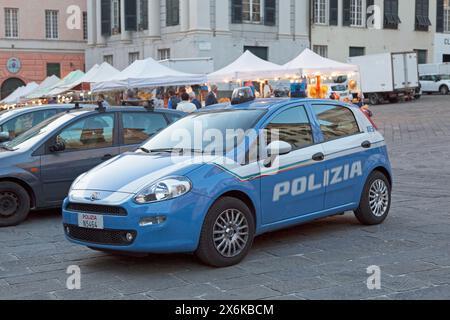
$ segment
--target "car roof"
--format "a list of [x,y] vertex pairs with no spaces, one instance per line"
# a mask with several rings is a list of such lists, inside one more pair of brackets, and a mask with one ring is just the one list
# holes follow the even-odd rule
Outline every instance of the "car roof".
[[353,108],[354,106],[337,101],[333,100],[318,99],[306,98],[266,98],[262,99],[256,99],[252,101],[234,105],[226,104],[219,104],[211,106],[201,110],[200,112],[205,111],[233,110],[258,109],[267,110],[271,110],[293,103],[330,103],[337,104],[348,107]]
[[[106,112],[123,112],[127,111],[136,112],[144,112],[165,113],[177,115],[186,115],[186,113],[180,111],[162,108],[151,109],[149,110],[144,107],[140,106],[113,106],[106,108]],[[98,110],[98,106],[91,106],[93,105],[83,106],[81,103],[81,107],[75,109],[73,106],[69,113],[74,114],[78,113],[83,114],[88,113],[101,112]]]
[[68,110],[73,108],[74,106],[70,104],[54,104],[50,105],[34,106],[27,107],[23,107],[7,110],[1,111],[0,114],[0,121],[2,122],[6,120],[8,120],[17,116],[31,112],[36,111],[59,109],[66,109]]

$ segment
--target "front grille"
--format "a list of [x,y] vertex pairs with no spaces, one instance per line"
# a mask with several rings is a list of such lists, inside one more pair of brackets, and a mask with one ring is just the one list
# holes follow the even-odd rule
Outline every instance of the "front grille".
[[73,212],[89,213],[101,215],[127,216],[127,210],[121,207],[103,205],[89,204],[73,203],[69,203],[66,209]]
[[[126,246],[133,244],[136,238],[137,232],[136,231],[114,230],[109,230],[87,229],[72,225],[64,225],[65,232],[68,237],[75,240],[92,243],[93,244],[107,245]],[[133,235],[133,240],[129,242],[125,236],[129,233]]]

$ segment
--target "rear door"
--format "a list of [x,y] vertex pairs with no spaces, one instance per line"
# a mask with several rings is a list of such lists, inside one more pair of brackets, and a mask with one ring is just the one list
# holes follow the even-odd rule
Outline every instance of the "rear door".
[[[117,127],[117,120],[115,111],[107,113],[99,113],[92,115],[86,116],[73,122],[54,135],[46,144],[45,154],[41,158],[41,176],[45,197],[47,203],[57,205],[65,198],[72,183],[78,176],[105,161],[119,154]],[[51,152],[49,147],[58,142],[63,142],[66,150],[58,152]]]
[[323,137],[323,144],[326,166],[326,171],[324,179],[324,185],[326,185],[325,210],[343,207],[359,201],[357,192],[361,185],[363,172],[365,166],[369,155],[366,151],[371,148],[369,134],[364,132],[359,127],[353,111],[349,108],[335,104],[321,103],[312,103],[312,109],[320,126]]
[[157,112],[136,111],[134,112],[121,112],[120,135],[120,153],[135,150],[147,140],[168,126],[169,122],[163,113]]

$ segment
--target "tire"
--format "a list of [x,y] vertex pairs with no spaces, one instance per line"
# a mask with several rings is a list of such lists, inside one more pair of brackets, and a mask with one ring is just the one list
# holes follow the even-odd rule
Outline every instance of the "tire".
[[369,104],[372,105],[378,105],[380,101],[378,100],[380,100],[378,94],[374,93],[375,94],[370,94],[368,98],[369,100]]
[[18,225],[26,219],[30,210],[30,197],[26,190],[18,184],[11,182],[0,182],[0,227],[6,227]]
[[443,95],[448,95],[449,93],[449,89],[446,85],[442,85],[439,89],[439,92]]
[[[230,197],[225,197],[218,200],[209,210],[203,225],[200,237],[199,245],[195,253],[198,258],[204,263],[210,266],[220,268],[235,265],[241,262],[248,253],[253,243],[255,232],[255,220],[250,210],[245,203],[238,199]],[[232,223],[233,219],[237,223]],[[238,237],[243,239],[239,241]]]
[[[378,171],[374,171],[368,178],[363,190],[360,205],[354,214],[361,224],[366,225],[377,225],[383,223],[389,214],[391,203],[391,185],[387,177],[382,173]],[[371,208],[371,202],[373,203]]]

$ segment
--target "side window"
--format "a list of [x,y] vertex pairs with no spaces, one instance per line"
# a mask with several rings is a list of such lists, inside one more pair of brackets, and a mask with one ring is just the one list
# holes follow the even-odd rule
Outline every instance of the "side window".
[[123,124],[123,140],[125,145],[139,144],[143,142],[161,130],[167,127],[167,122],[163,114],[158,113],[140,112],[135,113],[131,112],[126,112],[122,114]]
[[54,110],[48,110],[38,111],[33,113],[33,126],[35,126],[48,119],[52,117],[58,113],[57,110],[53,109]]
[[56,138],[57,142],[64,142],[66,151],[76,151],[109,147],[113,146],[114,118],[114,114],[101,114],[93,116],[78,121],[63,130]]
[[9,138],[12,139],[22,134],[33,127],[33,113],[27,113],[10,120],[3,125],[3,131],[9,133]]
[[282,112],[273,119],[271,121],[266,127],[265,131],[267,145],[274,141],[278,140],[286,142],[292,145],[294,151],[313,144],[313,135],[311,125],[304,107],[300,106],[291,108]]
[[325,141],[328,141],[360,133],[360,130],[354,115],[352,111],[346,107],[325,105],[313,105],[313,110],[319,122],[321,130],[323,134]]
[[170,123],[173,123],[181,119],[184,116],[177,114],[171,113],[167,113],[165,114]]

